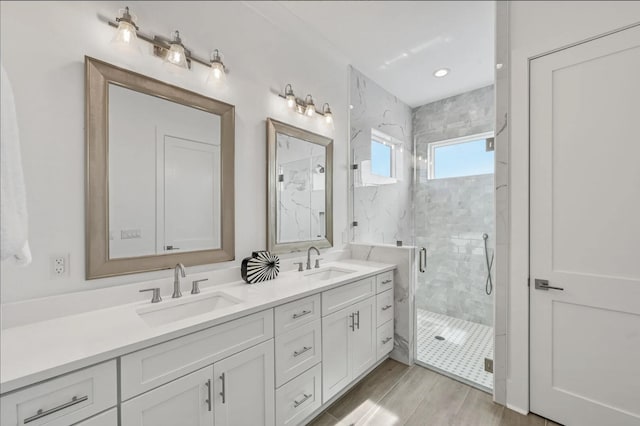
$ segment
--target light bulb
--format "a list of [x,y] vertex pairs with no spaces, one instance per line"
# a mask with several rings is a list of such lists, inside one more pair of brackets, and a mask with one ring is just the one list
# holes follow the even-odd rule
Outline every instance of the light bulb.
[[117,31],[114,37],[111,41],[112,46],[126,53],[141,54],[140,48],[137,42],[137,28],[135,24],[135,17],[129,13],[128,7],[120,12],[122,12],[122,16],[116,19],[118,23]]
[[305,99],[305,105],[306,103],[305,111],[305,115],[309,116],[310,117],[314,115],[316,111],[315,110],[315,105],[314,103],[311,95],[307,95]]
[[171,63],[175,65],[183,68],[187,68],[186,54],[185,53],[184,47],[176,43],[172,43],[167,53],[166,60]]
[[178,67],[184,69],[188,69],[188,64],[185,50],[183,45],[178,31],[175,31],[174,38],[170,45],[165,57],[165,61]]
[[310,117],[314,115],[315,113],[315,109],[313,104],[311,104],[306,106],[305,114]]
[[210,83],[217,84],[221,84],[225,82],[226,78],[225,67],[222,61],[219,51],[216,49],[212,54],[210,63],[211,69],[208,79]]
[[287,106],[291,109],[293,109],[296,105],[295,95],[291,94],[290,94],[286,96],[287,102]]
[[226,75],[224,69],[224,65],[220,62],[211,62],[211,71],[209,75],[209,81],[215,84],[219,84],[223,83],[226,79]]
[[325,115],[325,121],[327,124],[331,124],[333,122],[332,113],[330,112],[326,112]]

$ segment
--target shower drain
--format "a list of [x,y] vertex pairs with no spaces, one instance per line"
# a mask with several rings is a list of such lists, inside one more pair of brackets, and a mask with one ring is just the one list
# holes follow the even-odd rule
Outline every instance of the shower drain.
[[441,336],[437,335],[439,336],[435,336],[435,339],[438,340],[445,340],[445,338]]

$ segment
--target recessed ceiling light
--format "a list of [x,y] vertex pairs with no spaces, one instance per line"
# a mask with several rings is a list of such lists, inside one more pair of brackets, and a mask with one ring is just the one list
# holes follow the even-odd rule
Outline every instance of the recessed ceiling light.
[[439,78],[444,77],[448,74],[450,70],[447,68],[442,68],[437,70],[432,74],[436,77]]

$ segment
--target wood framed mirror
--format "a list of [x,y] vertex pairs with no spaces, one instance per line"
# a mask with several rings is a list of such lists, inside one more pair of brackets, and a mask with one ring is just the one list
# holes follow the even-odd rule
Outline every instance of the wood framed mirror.
[[234,260],[234,106],[86,56],[85,60],[86,104],[86,278],[90,279],[171,268],[179,262],[187,266]]
[[329,138],[268,118],[267,123],[268,163],[268,225],[267,230],[268,250],[275,253],[285,253],[305,250],[311,246],[322,248],[333,247],[333,140]]

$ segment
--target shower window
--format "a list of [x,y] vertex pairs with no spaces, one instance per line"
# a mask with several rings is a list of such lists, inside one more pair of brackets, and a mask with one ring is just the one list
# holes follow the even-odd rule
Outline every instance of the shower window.
[[436,142],[430,143],[428,150],[428,179],[438,179],[477,175],[490,174],[494,173],[493,133],[489,133],[467,137]]
[[368,186],[394,184],[403,180],[403,146],[402,141],[398,140],[375,129],[371,129],[370,153],[369,159],[361,161],[361,180],[362,186]]

